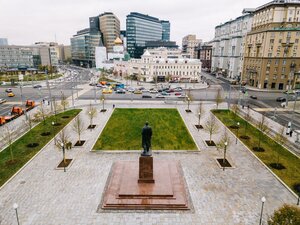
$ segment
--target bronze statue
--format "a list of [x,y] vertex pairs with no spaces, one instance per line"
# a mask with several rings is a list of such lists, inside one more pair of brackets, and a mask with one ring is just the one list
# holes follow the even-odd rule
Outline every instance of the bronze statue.
[[152,129],[149,125],[148,127],[148,122],[146,122],[145,125],[142,130],[142,146],[144,150],[141,155],[144,156],[151,156],[150,148],[151,146]]

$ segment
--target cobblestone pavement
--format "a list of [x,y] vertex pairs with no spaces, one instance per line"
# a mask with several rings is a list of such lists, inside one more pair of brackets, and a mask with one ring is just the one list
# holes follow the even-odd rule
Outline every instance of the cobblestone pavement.
[[[203,130],[198,131],[194,126],[198,121],[196,105],[191,105],[192,113],[185,113],[186,104],[166,104],[158,102],[151,104],[151,107],[173,107],[178,109],[189,130],[200,149],[200,152],[172,152],[154,151],[154,159],[180,160],[186,182],[192,202],[193,210],[172,212],[160,211],[105,211],[97,212],[112,164],[118,160],[138,160],[139,152],[89,152],[113,111],[112,104],[108,102],[105,107],[109,110],[105,113],[99,113],[93,123],[97,125],[94,131],[85,130],[80,139],[86,140],[85,146],[74,148],[66,152],[67,158],[74,158],[73,165],[66,171],[54,169],[62,159],[62,152],[54,146],[53,141],[48,145],[21,171],[8,183],[0,189],[0,225],[16,224],[16,216],[12,205],[17,202],[20,224],[24,225],[35,224],[75,225],[100,224],[173,224],[258,224],[261,210],[261,197],[265,196],[267,200],[264,206],[264,224],[269,215],[284,203],[295,204],[297,200],[242,144],[233,142],[228,148],[227,158],[234,168],[223,171],[216,162],[216,157],[222,157],[223,152],[213,147],[207,147],[204,142],[210,136]],[[132,102],[117,103],[117,107],[133,107],[148,108],[150,104],[136,101]],[[89,121],[86,108],[80,115],[84,119],[85,125],[89,126]],[[215,104],[205,103],[206,111],[205,117],[209,117],[209,110]],[[71,136],[74,144],[77,137],[70,127],[66,128]],[[223,131],[222,128],[218,134],[212,137],[216,142]],[[98,111],[102,108],[99,104]]]

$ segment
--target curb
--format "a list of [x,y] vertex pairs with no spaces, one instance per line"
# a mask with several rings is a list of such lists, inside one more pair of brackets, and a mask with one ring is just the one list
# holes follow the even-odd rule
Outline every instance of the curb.
[[[243,145],[252,155],[253,156],[275,177],[288,191],[298,199],[298,195],[289,187],[274,173],[273,172],[268,166],[263,163],[263,161],[258,158],[248,147],[249,146],[247,146],[238,138],[239,143]],[[235,137],[237,136],[216,116],[213,114],[220,123]]]
[[[44,145],[42,149],[37,152],[34,156],[17,171],[16,171],[14,175],[7,180],[1,187],[0,185],[0,191],[14,178],[26,167],[28,167],[26,166],[30,164],[29,163],[35,159],[44,149],[50,145],[50,144],[56,137],[59,132],[45,145]],[[72,123],[74,119],[79,116],[80,112],[79,112],[77,116],[73,118],[70,122],[63,127],[60,131],[66,127],[70,125],[71,121]]]

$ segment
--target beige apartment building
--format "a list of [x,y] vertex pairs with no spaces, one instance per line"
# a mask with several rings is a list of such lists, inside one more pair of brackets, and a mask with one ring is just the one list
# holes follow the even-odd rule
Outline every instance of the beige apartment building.
[[197,58],[197,49],[199,45],[202,41],[201,39],[197,39],[196,36],[197,35],[188,35],[184,37],[183,36],[182,43],[182,52],[190,55],[190,58]]
[[289,89],[300,88],[300,48],[299,44],[300,36],[300,0],[275,0],[259,7],[255,9],[252,22],[252,27],[246,38],[244,54],[244,61],[242,77],[243,82],[251,86],[261,89],[288,90]]
[[116,38],[120,37],[120,23],[119,19],[112,13],[110,12],[106,12],[100,15],[99,16],[99,21],[100,29],[102,33],[103,37],[103,43],[106,48],[108,53],[113,52],[114,40],[115,42]]

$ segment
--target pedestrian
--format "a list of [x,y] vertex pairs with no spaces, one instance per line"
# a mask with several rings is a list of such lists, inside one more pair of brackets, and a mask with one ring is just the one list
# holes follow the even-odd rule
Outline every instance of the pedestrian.
[[115,104],[113,104],[113,110],[115,108]]
[[242,105],[242,109],[244,109],[244,105]]
[[292,137],[293,132],[292,128],[289,133],[290,137]]
[[247,109],[249,110],[249,105],[247,105]]

